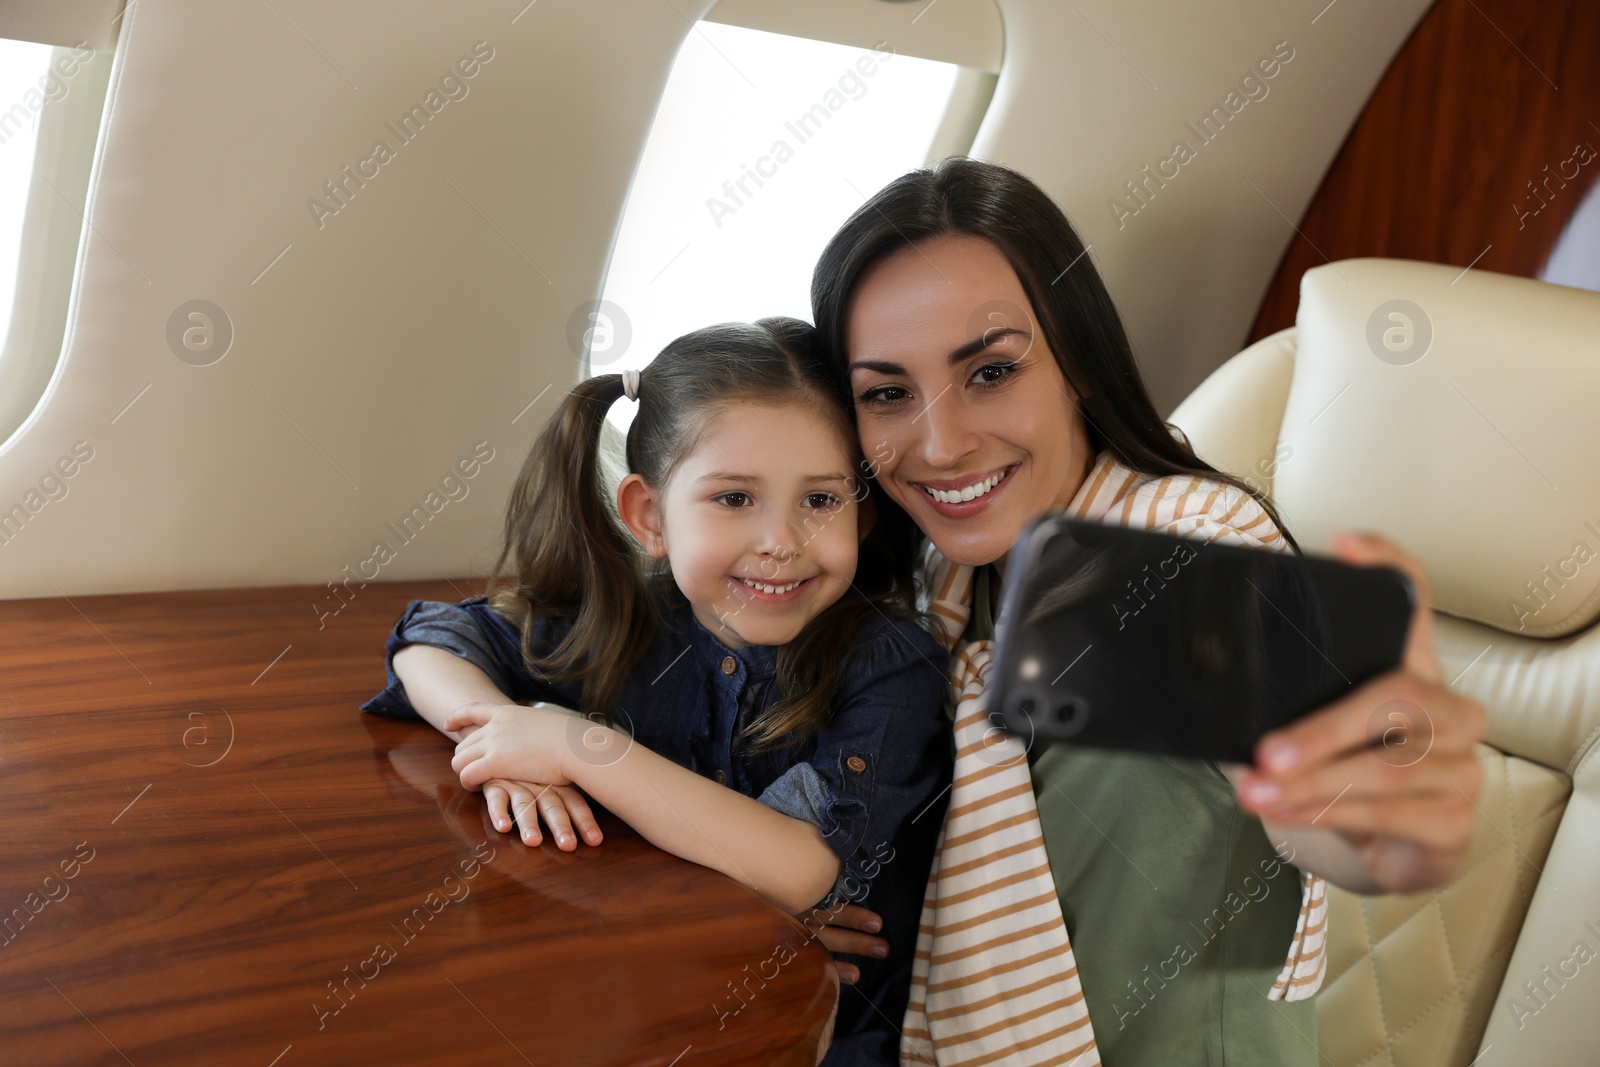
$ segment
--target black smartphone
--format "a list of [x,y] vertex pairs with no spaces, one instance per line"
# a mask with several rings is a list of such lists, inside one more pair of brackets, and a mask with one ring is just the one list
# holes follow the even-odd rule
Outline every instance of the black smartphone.
[[1416,594],[1411,581],[1390,567],[1359,567],[1332,560],[1229,545],[1048,515],[1026,527],[1008,555],[1003,599],[996,625],[996,661],[990,681],[990,714],[996,724],[1032,742],[1058,742],[1249,764],[1258,738],[1401,663]]

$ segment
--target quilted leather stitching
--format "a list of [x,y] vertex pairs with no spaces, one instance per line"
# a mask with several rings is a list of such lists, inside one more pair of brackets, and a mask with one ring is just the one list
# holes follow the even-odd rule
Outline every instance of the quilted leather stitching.
[[[1473,1006],[1465,995],[1478,975],[1513,950],[1521,930],[1486,954],[1463,974],[1457,974],[1455,947],[1451,945],[1443,908],[1444,895],[1454,887],[1466,883],[1470,874],[1491,859],[1503,856],[1508,849],[1517,852],[1520,862],[1515,862],[1511,898],[1506,902],[1524,918],[1531,893],[1522,864],[1532,862],[1515,843],[1518,836],[1528,832],[1552,814],[1561,817],[1569,799],[1566,795],[1544,807],[1519,827],[1515,807],[1515,789],[1523,777],[1507,754],[1485,747],[1481,756],[1485,763],[1499,764],[1497,800],[1505,801],[1512,833],[1497,832],[1498,843],[1480,856],[1452,885],[1434,892],[1381,938],[1373,939],[1373,905],[1364,898],[1359,903],[1363,919],[1364,955],[1373,974],[1384,1039],[1354,1067],[1367,1067],[1383,1056],[1392,1066],[1395,1042],[1449,1001],[1458,1003],[1463,1015]],[[1444,929],[1446,950],[1454,981],[1399,1029],[1392,1029],[1383,980],[1377,968],[1376,950],[1429,911],[1434,912]],[[1350,967],[1336,976],[1330,972],[1329,985],[1350,971]],[[1500,830],[1486,812],[1480,812],[1496,831]]]

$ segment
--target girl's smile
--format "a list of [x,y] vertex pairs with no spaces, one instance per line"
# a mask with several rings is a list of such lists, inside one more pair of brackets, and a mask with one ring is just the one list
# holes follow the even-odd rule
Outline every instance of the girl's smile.
[[695,446],[671,474],[662,493],[653,491],[635,474],[619,485],[619,511],[652,556],[668,558],[674,579],[702,625],[727,647],[785,644],[847,591],[855,574],[860,533],[850,437],[845,426],[808,403],[737,403],[722,407],[703,428]]

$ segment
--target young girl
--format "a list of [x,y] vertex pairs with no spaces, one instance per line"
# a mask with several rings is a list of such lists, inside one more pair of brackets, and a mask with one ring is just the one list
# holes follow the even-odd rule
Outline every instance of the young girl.
[[[860,544],[873,520],[849,414],[815,351],[813,328],[797,319],[774,318],[702,329],[672,342],[644,372],[595,376],[573,390],[534,445],[513,489],[492,594],[455,605],[413,601],[388,639],[390,686],[362,708],[386,714],[419,715],[460,742],[453,765],[466,789],[485,789],[497,827],[509,829],[508,802],[519,812],[526,841],[538,843],[537,819],[519,802],[533,798],[559,848],[576,848],[572,821],[592,845],[601,839],[581,795],[595,798],[659,847],[744,882],[788,913],[849,900],[880,912],[891,949],[884,959],[846,958],[860,977],[842,996],[827,1063],[893,1063],[906,1002],[918,916],[954,759],[944,705],[947,652],[917,622],[911,573]],[[602,426],[610,404],[625,395],[638,401],[612,517],[603,498],[597,467]]]

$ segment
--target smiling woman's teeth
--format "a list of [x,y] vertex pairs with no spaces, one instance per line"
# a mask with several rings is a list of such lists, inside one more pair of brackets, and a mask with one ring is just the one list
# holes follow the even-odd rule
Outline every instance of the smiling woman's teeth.
[[740,581],[753,588],[768,594],[780,595],[789,592],[803,583],[798,581],[779,586],[756,582],[741,578]]
[[925,490],[935,501],[945,503],[956,503],[969,501],[984,495],[995,487],[1005,476],[1004,471],[985,480],[958,490],[946,491],[923,486]]

